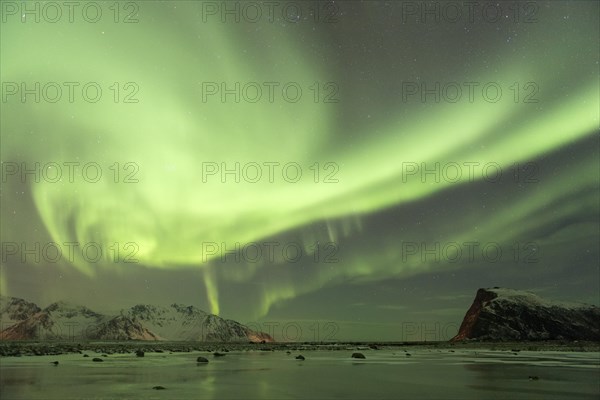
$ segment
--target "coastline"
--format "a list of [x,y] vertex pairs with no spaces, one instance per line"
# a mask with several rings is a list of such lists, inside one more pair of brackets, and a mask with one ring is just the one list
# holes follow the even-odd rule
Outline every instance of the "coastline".
[[378,351],[382,350],[395,351],[404,349],[423,350],[478,350],[501,351],[516,353],[523,351],[596,352],[600,352],[600,343],[587,341],[521,341],[517,342],[481,341],[468,340],[470,341],[452,342],[443,341],[437,342],[339,342],[332,343],[320,342],[284,342],[261,343],[227,342],[184,342],[162,341],[90,341],[86,342],[62,341],[0,341],[0,357],[9,357],[53,355],[94,352],[108,355],[134,353],[139,350],[150,353],[154,352],[160,353],[208,352],[222,351],[226,352],[255,351],[361,351]]

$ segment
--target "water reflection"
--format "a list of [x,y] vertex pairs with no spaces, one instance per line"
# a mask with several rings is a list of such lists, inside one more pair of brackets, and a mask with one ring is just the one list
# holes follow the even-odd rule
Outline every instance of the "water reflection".
[[[598,354],[590,354],[574,357],[562,357],[563,366],[544,364],[549,360],[560,365],[559,357],[555,355],[544,357],[509,356],[505,353],[442,352],[435,350],[413,350],[410,359],[400,352],[368,351],[365,359],[358,362],[342,351],[308,351],[303,353],[307,360],[300,361],[280,351],[266,354],[246,352],[232,352],[217,360],[211,357],[208,364],[197,366],[196,359],[200,353],[173,354],[167,357],[148,353],[143,359],[130,355],[115,354],[105,358],[103,363],[95,363],[78,355],[1,358],[0,395],[1,400],[60,400],[95,398],[128,399],[219,399],[354,398],[445,398],[451,394],[454,398],[469,399],[489,398],[491,393],[504,398],[524,397],[533,399],[598,398]],[[166,391],[151,390],[156,385],[164,386]],[[529,381],[529,375],[540,376],[539,381]],[[57,367],[49,363],[55,360],[61,362]]]

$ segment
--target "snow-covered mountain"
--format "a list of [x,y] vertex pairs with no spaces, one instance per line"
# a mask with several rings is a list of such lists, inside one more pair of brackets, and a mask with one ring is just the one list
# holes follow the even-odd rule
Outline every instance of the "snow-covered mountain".
[[122,312],[123,316],[139,321],[150,330],[161,337],[173,340],[186,340],[190,341],[203,340],[202,329],[202,323],[208,314],[191,306],[185,307],[174,304],[168,307],[162,307],[150,305],[142,305],[140,304]]
[[3,317],[3,324],[0,336],[2,340],[161,340],[186,341],[217,341],[222,342],[235,341],[270,342],[274,340],[266,333],[254,331],[236,321],[226,320],[193,307],[175,304],[165,307],[150,305],[137,305],[127,310],[122,310],[120,315],[104,315],[93,311],[86,307],[62,302],[54,303],[42,310],[34,304],[21,299],[3,298],[0,304]]
[[38,306],[38,311],[34,313],[27,318],[19,321],[3,329],[0,333],[1,338],[7,340],[31,339],[50,340],[79,338],[92,334],[101,324],[105,322],[108,318],[85,307],[64,302],[58,302],[50,305],[41,311]]
[[19,298],[4,296],[0,296],[0,320],[2,323],[2,328],[4,328],[5,324],[11,324],[11,322],[24,320],[41,310],[37,305]]
[[139,321],[128,318],[121,315],[109,319],[96,327],[95,331],[88,332],[88,337],[93,337],[102,340],[161,340],[162,338],[151,331],[147,328]]
[[464,318],[458,333],[451,341],[472,339],[502,341],[507,340],[600,340],[600,307],[579,303],[558,302],[544,299],[532,293],[510,289],[500,288],[478,289],[474,301]]
[[137,305],[122,314],[133,320],[139,321],[151,331],[162,337],[171,340],[200,341],[253,341],[258,342],[262,341],[269,342],[273,340],[269,335],[259,332],[254,332],[247,327],[233,320],[226,320],[215,315],[209,314],[195,307],[173,304],[167,307],[162,307],[147,305]]

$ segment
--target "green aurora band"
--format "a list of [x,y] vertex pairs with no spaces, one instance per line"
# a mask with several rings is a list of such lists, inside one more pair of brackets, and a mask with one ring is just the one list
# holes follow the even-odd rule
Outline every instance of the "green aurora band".
[[[513,26],[527,41],[518,52],[511,46],[493,48],[498,63],[491,69],[446,68],[455,55],[440,54],[436,67],[423,73],[422,80],[499,82],[504,89],[514,82],[535,81],[540,89],[537,104],[515,103],[507,93],[497,104],[484,101],[433,104],[401,103],[384,119],[380,117],[372,130],[357,122],[353,131],[341,130],[339,120],[353,117],[343,113],[345,83],[333,63],[324,62],[308,44],[325,40],[319,30],[265,23],[261,27],[200,22],[192,2],[179,3],[176,9],[154,2],[142,3],[139,24],[86,23],[32,24],[8,23],[2,25],[2,82],[99,82],[106,98],[113,95],[106,89],[114,82],[134,82],[140,87],[137,104],[115,103],[104,98],[98,102],[21,103],[17,95],[2,104],[2,160],[24,162],[98,162],[106,175],[96,184],[80,180],[29,184],[35,206],[50,238],[56,242],[98,242],[106,249],[113,243],[135,242],[140,246],[136,257],[145,267],[167,269],[200,268],[212,313],[220,313],[219,286],[227,282],[250,282],[262,271],[277,268],[262,262],[233,270],[226,269],[202,252],[202,243],[249,243],[300,230],[307,246],[317,240],[339,240],[361,230],[361,220],[372,212],[415,202],[470,183],[465,173],[459,182],[421,183],[418,175],[402,181],[402,161],[433,163],[495,162],[505,170],[596,134],[600,107],[596,56],[580,58],[580,49],[597,48],[598,27],[580,10],[569,27],[576,44],[563,40],[564,30],[555,29],[561,14],[560,6],[547,10],[539,24]],[[438,240],[459,242],[473,240],[473,227],[477,227],[476,240],[508,241],[550,221],[597,207],[597,194],[569,197],[597,184],[597,158],[580,158],[524,195],[500,205],[483,219],[479,210],[462,216],[459,227],[451,218],[441,219]],[[401,264],[397,238],[382,241],[377,249],[345,259],[337,268],[316,268],[301,279],[280,269],[276,278],[262,283],[259,301],[252,307],[256,315],[265,315],[274,303],[351,279],[377,280],[423,272],[437,267],[414,256]],[[314,103],[307,92],[299,102],[201,102],[201,81],[224,82],[297,82],[305,89],[315,82],[338,82],[340,104]],[[203,163],[298,162],[303,168],[303,178],[295,184],[275,177],[275,182],[221,182],[217,175],[201,181]],[[138,183],[114,183],[108,167],[115,162],[139,164]],[[339,164],[338,183],[315,183],[310,168],[315,162]],[[31,234],[25,226],[2,226],[2,237],[16,240]],[[91,277],[97,267],[77,257],[72,266]],[[20,207],[17,200],[4,196],[2,218],[7,221],[9,210]],[[393,80],[415,75],[401,63]],[[326,223],[328,233],[311,233],[310,225]],[[383,87],[376,83],[364,89],[373,97]],[[462,36],[445,42],[460,49]],[[107,255],[105,268],[127,268],[113,263]],[[367,101],[359,112],[369,113],[372,106]]]

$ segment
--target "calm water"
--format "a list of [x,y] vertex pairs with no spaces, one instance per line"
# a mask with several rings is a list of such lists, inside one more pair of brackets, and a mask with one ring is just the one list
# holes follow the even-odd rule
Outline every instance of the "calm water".
[[[83,358],[81,354],[54,356],[32,356],[0,359],[0,396],[1,400],[100,399],[359,399],[376,398],[399,399],[598,399],[600,395],[600,353],[522,352],[517,355],[505,352],[458,350],[452,353],[447,350],[409,350],[412,356],[407,358],[403,350],[363,351],[367,360],[354,360],[350,358],[351,351],[303,351],[306,361],[298,361],[284,352],[231,352],[221,359],[199,352],[171,354],[152,353],[141,359],[131,355],[109,355],[101,364],[90,361],[99,354],[87,352],[91,358]],[[210,359],[209,364],[197,365],[195,361],[199,354]],[[151,388],[157,385],[165,386],[166,390],[158,391]],[[529,375],[539,376],[539,380],[528,380]],[[60,362],[59,366],[50,365],[55,360]]]

